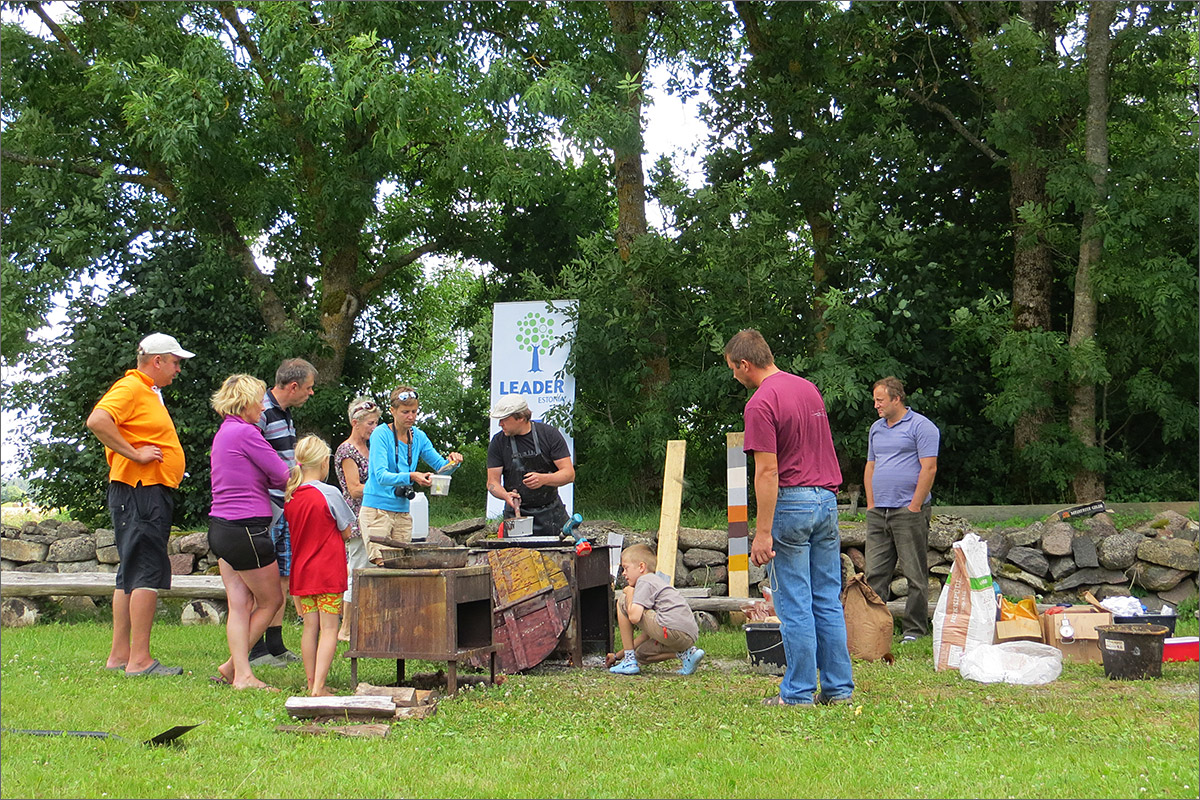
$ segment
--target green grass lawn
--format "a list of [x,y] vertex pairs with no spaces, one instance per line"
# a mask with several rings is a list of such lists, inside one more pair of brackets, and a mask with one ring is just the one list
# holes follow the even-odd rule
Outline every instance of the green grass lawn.
[[[929,640],[896,647],[896,664],[856,663],[853,706],[765,709],[758,700],[775,693],[777,679],[749,671],[743,631],[729,628],[701,637],[708,656],[691,678],[676,676],[671,661],[632,677],[612,676],[605,669],[547,666],[443,701],[429,720],[397,722],[386,740],[305,737],[275,732],[275,725],[293,723],[284,710],[285,697],[304,690],[302,666],[260,670],[257,674],[285,690],[281,695],[235,690],[208,682],[225,650],[223,628],[156,624],[153,651],[165,664],[185,666],[183,677],[131,679],[103,669],[111,630],[103,621],[48,624],[0,631],[0,716],[5,727],[110,731],[126,741],[1,734],[0,797],[1028,797],[1197,798],[1198,664],[1164,664],[1162,680],[1110,682],[1099,665],[1067,665],[1059,680],[1042,688],[976,684],[952,672],[934,673]],[[177,724],[204,723],[172,747],[144,748],[136,743]],[[395,677],[392,661],[361,660],[359,679],[383,685]],[[348,691],[349,661],[336,659],[330,681],[336,689]],[[299,626],[289,621],[284,639],[298,650]],[[1196,620],[1180,621],[1178,635],[1195,635]],[[409,673],[432,670],[435,664],[410,663]]]

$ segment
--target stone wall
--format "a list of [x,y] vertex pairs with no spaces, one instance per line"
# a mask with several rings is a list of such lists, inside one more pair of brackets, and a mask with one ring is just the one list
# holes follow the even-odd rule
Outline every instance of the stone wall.
[[[952,544],[974,530],[988,543],[992,574],[1004,593],[1012,598],[1038,594],[1042,602],[1077,601],[1086,589],[1099,597],[1133,594],[1134,586],[1144,590],[1142,601],[1154,612],[1165,602],[1174,606],[1197,595],[1199,525],[1169,510],[1133,529],[1117,530],[1106,513],[1084,521],[1080,528],[1061,521],[1038,522],[1026,528],[975,529],[963,518],[934,515],[929,539],[928,560],[931,598],[935,598],[952,566]],[[118,559],[111,529],[90,530],[80,522],[48,520],[38,523],[27,522],[19,528],[4,525],[0,542],[0,569],[39,572],[115,572]],[[680,528],[675,574],[677,587],[707,587],[712,596],[728,595],[727,531]],[[217,574],[216,559],[209,551],[206,532],[172,532],[169,548],[173,574]],[[429,543],[470,545],[477,537],[494,535],[495,523],[476,518],[430,531]],[[586,521],[578,531],[596,544],[606,543],[608,532],[623,534],[625,547],[638,541],[657,548],[657,531],[635,532],[610,521]],[[844,572],[862,571],[866,523],[844,522],[840,525]],[[749,579],[753,596],[766,576],[763,568],[750,565]],[[907,581],[898,575],[891,584],[892,599],[908,594]]]

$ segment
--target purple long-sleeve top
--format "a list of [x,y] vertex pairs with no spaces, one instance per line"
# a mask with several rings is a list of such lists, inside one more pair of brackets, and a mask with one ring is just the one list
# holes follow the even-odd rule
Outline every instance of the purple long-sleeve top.
[[288,467],[257,426],[238,416],[226,415],[214,438],[211,453],[211,486],[213,498],[210,515],[228,520],[238,520],[256,517],[271,517],[272,511],[268,488],[284,489],[288,478]]

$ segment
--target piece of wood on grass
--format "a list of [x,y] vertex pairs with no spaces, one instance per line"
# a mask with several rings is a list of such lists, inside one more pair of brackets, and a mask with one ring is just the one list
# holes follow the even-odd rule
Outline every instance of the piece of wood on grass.
[[347,717],[393,717],[397,705],[390,697],[372,696],[340,696],[320,697],[292,696],[285,701],[285,709],[292,717],[303,718],[330,716],[338,718]]
[[431,716],[436,713],[437,707],[436,703],[412,707],[397,707],[393,716],[394,719],[424,719]]
[[668,576],[671,586],[674,584],[684,471],[686,440],[670,440],[667,444],[657,548],[657,559],[659,570]]
[[303,735],[336,735],[353,738],[386,738],[392,727],[386,723],[368,723],[330,726],[328,725],[310,724],[301,725],[280,725],[275,727],[278,732],[292,733]]
[[435,702],[440,693],[435,690],[426,690],[409,687],[381,686],[360,682],[355,691],[355,696],[381,696],[390,697],[398,707],[409,707],[425,705]]

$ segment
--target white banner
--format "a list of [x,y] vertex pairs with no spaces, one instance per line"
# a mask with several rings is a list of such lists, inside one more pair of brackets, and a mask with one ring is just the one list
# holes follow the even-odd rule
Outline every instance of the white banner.
[[[574,324],[567,316],[578,305],[576,300],[498,303],[494,305],[491,376],[491,405],[510,395],[523,396],[532,412],[532,419],[545,422],[544,417],[555,406],[573,407],[575,396],[575,378],[564,369],[574,335]],[[504,503],[487,493],[487,517],[496,519],[503,514]],[[559,488],[559,493],[569,513],[573,513],[573,483]],[[573,437],[563,432],[574,463],[575,454]],[[490,425],[491,437],[500,432],[498,421],[492,418]]]

